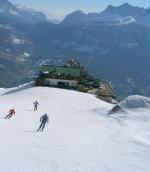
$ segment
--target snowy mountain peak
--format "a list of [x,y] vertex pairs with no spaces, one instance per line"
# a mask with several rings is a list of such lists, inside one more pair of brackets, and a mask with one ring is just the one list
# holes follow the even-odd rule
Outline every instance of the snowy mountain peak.
[[90,13],[86,14],[79,10],[72,13],[66,16],[66,17],[62,23],[65,24],[75,25],[76,24],[92,24],[98,21],[104,21],[110,25],[114,23],[111,21],[115,21],[120,20],[120,24],[124,24],[135,23],[146,25],[150,25],[150,22],[148,21],[150,17],[149,16],[149,10],[147,9],[142,8],[133,6],[128,3],[125,3],[117,7],[110,5],[103,11],[99,13]]
[[12,22],[14,15],[15,17],[15,23],[18,20],[19,21],[31,23],[31,24],[43,21],[47,21],[46,16],[41,12],[30,10],[30,11],[24,8],[19,8],[21,7],[17,8],[19,7],[14,5],[13,4],[6,0],[0,0],[0,11],[1,15],[2,15],[6,18],[8,19],[6,20],[11,20]]
[[132,7],[130,8],[134,7],[128,3],[125,3],[121,4],[121,5],[117,7],[112,5],[108,5],[106,9],[105,10],[109,11],[109,10],[121,8],[127,8]]
[[80,10],[79,10],[72,12],[72,13],[67,15],[63,21],[62,23],[65,24],[73,25],[80,24],[87,22],[87,15]]
[[126,2],[127,3],[124,3],[118,7],[124,7],[122,8],[127,7],[133,7],[133,6]]

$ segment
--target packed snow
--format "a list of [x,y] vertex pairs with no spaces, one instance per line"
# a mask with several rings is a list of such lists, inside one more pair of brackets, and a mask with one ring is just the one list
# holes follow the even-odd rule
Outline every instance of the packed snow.
[[136,21],[134,17],[130,16],[126,17],[120,18],[118,20],[120,25],[125,25],[133,23],[136,23]]
[[18,39],[20,38],[12,37],[12,40],[13,44],[18,44],[16,45],[24,44],[24,40]]
[[9,13],[12,15],[16,16],[20,16],[18,12],[15,10],[9,9]]
[[11,27],[6,25],[0,24],[0,28],[9,29],[13,29]]
[[[0,109],[0,139],[0,172],[150,172],[150,167],[149,163],[150,159],[150,120],[149,99],[144,97],[133,96],[126,99],[122,104],[120,103],[122,110],[112,114],[109,113],[114,105],[101,101],[92,95],[69,90],[43,87],[32,87],[31,83],[19,87],[7,89],[0,89],[1,106]],[[39,117],[45,113],[48,113],[50,120],[43,132],[36,132],[36,131],[40,124]],[[16,112],[16,115],[9,119],[3,119],[10,108],[15,108]],[[38,111],[33,111],[33,103],[36,99],[39,102]],[[134,107],[134,99],[136,105]],[[132,108],[128,106],[132,104]]]
[[150,108],[150,98],[144,97],[145,96],[133,95],[135,96],[130,96],[123,100],[120,104],[120,105],[122,108],[126,108],[130,109],[133,108],[131,109],[136,108]]
[[22,56],[26,58],[28,58],[32,55],[29,53],[25,52],[25,54],[24,52]]

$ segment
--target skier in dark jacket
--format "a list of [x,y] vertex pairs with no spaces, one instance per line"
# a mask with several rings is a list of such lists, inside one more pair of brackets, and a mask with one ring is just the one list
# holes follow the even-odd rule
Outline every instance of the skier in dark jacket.
[[37,111],[37,107],[39,104],[37,100],[33,103],[34,105],[34,111]]
[[5,119],[8,119],[12,117],[12,115],[15,115],[15,109],[13,108],[14,109],[10,109],[7,116],[6,115]]
[[43,131],[43,130],[47,121],[47,124],[49,122],[49,118],[47,114],[45,113],[42,117],[41,115],[40,121],[41,123],[37,131]]

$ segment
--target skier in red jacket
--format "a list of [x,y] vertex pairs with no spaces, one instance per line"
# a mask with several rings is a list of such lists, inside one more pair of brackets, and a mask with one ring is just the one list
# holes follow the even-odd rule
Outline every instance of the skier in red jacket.
[[15,109],[13,108],[14,109],[10,109],[7,116],[6,115],[5,119],[8,119],[12,117],[12,115],[15,115]]

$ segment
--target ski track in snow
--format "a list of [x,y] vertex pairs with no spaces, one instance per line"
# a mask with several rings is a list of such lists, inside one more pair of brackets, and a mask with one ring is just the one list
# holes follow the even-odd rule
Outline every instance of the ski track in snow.
[[[149,163],[150,157],[150,110],[147,108],[125,109],[124,110],[114,114],[108,114],[113,105],[104,102],[91,95],[74,91],[53,88],[39,87],[31,87],[27,84],[22,87],[11,89],[1,89],[0,92],[1,105],[0,110],[0,139],[0,172],[150,172],[150,167]],[[36,130],[40,125],[39,119],[45,112],[49,115],[50,121],[48,125],[46,125],[44,132],[36,132]],[[2,119],[13,106],[16,110],[16,115],[9,120],[7,119]],[[33,102],[37,99],[39,103],[38,111],[33,111]]]

